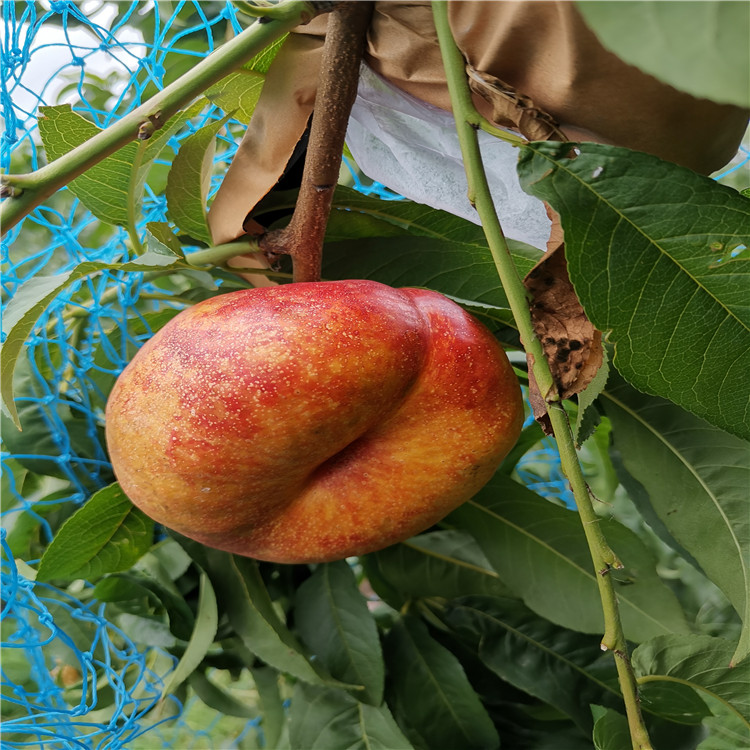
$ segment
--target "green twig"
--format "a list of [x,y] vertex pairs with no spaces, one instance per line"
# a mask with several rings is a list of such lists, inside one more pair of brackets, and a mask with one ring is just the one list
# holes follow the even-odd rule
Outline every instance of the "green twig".
[[254,238],[246,238],[248,240],[222,244],[191,252],[184,258],[189,264],[194,266],[209,265],[213,266],[218,265],[236,256],[259,251],[258,241]]
[[629,659],[610,570],[622,566],[604,538],[576,452],[571,427],[566,413],[557,399],[554,381],[540,343],[534,332],[526,290],[512,260],[492,199],[483,165],[476,130],[481,127],[465,74],[465,61],[453,38],[448,19],[447,4],[444,0],[433,0],[432,7],[469,188],[469,199],[478,212],[498,273],[526,351],[529,355],[533,374],[542,395],[549,404],[549,416],[560,454],[561,465],[574,494],[595,570],[605,621],[602,649],[614,652],[620,686],[624,701],[634,750],[651,750],[651,744],[641,713],[635,678]]
[[5,233],[59,189],[90,168],[128,143],[159,128],[174,114],[212,85],[294,27],[307,22],[319,13],[330,9],[330,4],[298,0],[288,0],[274,7],[273,15],[263,23],[257,22],[219,48],[178,79],[131,112],[84,143],[57,159],[29,174],[3,176],[0,194],[7,196],[0,208],[0,225]]

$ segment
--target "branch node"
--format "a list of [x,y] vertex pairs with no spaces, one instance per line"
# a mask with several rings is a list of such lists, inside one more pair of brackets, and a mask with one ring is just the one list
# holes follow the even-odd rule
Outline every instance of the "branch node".
[[152,137],[155,131],[159,129],[163,126],[161,112],[156,113],[148,116],[147,119],[139,123],[136,136],[138,140],[144,141]]
[[12,198],[19,197],[23,193],[23,189],[14,187],[13,185],[4,182],[0,184],[0,198]]

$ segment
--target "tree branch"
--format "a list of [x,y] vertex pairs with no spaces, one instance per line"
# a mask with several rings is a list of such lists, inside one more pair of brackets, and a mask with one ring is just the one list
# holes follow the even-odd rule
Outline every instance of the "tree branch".
[[289,254],[293,259],[293,281],[319,281],[321,274],[323,241],[336,185],[338,181],[345,136],[350,112],[356,95],[359,77],[359,69],[372,10],[372,3],[359,0],[348,0],[337,5],[332,12],[329,20],[321,67],[321,74],[313,115],[306,159],[299,194],[293,215],[287,227],[269,232],[260,239],[260,246],[272,265],[282,254]]
[[504,290],[525,348],[533,364],[532,371],[542,395],[549,404],[548,412],[560,454],[562,468],[571,485],[591,555],[604,615],[605,629],[601,644],[603,650],[611,650],[614,655],[634,750],[651,750],[651,743],[642,717],[635,678],[629,659],[610,570],[622,566],[610,548],[602,532],[575,448],[571,427],[566,413],[560,403],[549,403],[557,399],[553,378],[540,342],[534,332],[525,288],[511,257],[493,202],[483,165],[477,137],[478,121],[465,72],[465,61],[453,38],[448,19],[447,4],[444,0],[433,0],[432,7],[469,187],[469,198],[477,211]]
[[255,23],[200,62],[195,67],[131,112],[124,116],[88,141],[34,172],[27,174],[3,176],[0,193],[5,199],[0,207],[0,224],[3,233],[10,229],[53,194],[88,169],[133,140],[147,138],[174,114],[214,83],[218,81],[294,27],[307,22],[320,13],[330,11],[330,2],[288,0],[273,8],[273,14]]

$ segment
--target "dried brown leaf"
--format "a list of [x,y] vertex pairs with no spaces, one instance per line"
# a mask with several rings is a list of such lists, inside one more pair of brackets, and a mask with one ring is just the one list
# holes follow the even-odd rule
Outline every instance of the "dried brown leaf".
[[602,363],[602,335],[588,319],[578,299],[568,276],[563,244],[561,243],[546,253],[542,259],[529,273],[524,282],[531,296],[530,307],[535,332],[540,340],[560,397],[564,399],[581,392],[591,381]]

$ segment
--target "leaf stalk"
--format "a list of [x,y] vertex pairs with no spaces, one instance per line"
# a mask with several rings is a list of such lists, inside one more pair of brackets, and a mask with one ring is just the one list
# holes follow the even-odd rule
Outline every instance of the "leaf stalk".
[[506,295],[541,394],[549,404],[548,412],[560,454],[561,465],[573,491],[594,567],[606,626],[601,648],[613,651],[634,750],[651,750],[652,746],[642,717],[636,681],[629,658],[610,569],[623,567],[609,546],[601,530],[577,454],[569,419],[562,405],[557,401],[555,384],[540,342],[534,331],[525,287],[512,260],[490,192],[477,137],[477,130],[481,127],[465,73],[465,60],[454,40],[449,22],[447,4],[444,0],[433,0],[432,8],[469,188],[468,197],[478,214],[500,279]]

